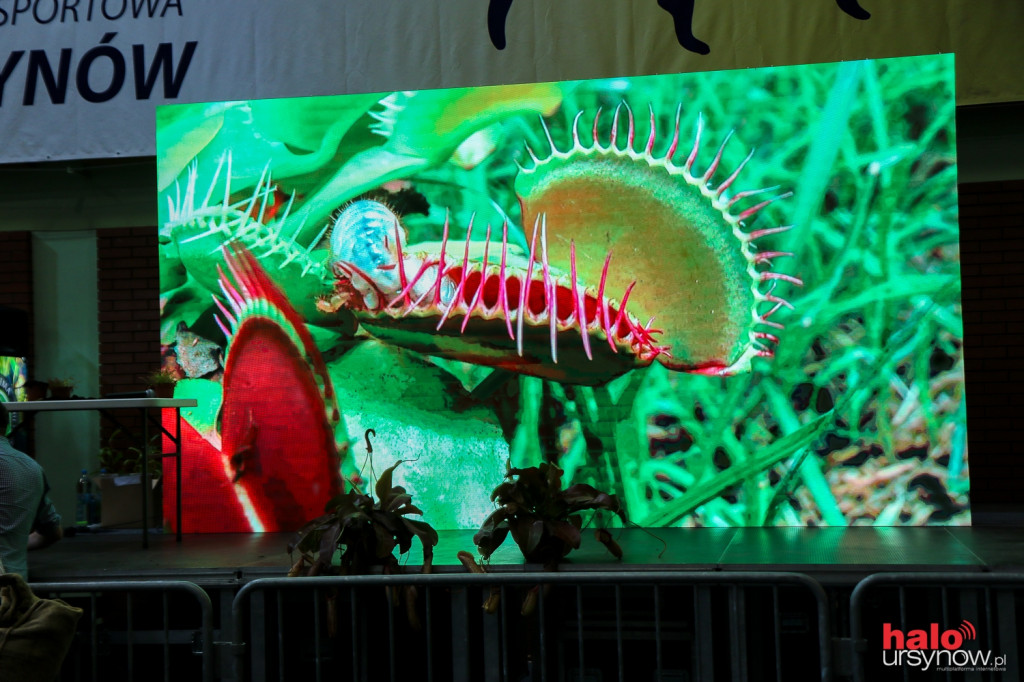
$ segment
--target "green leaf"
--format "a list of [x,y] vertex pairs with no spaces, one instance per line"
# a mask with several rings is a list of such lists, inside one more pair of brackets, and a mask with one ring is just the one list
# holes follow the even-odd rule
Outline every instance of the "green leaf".
[[473,542],[478,548],[482,555],[487,558],[502,544],[509,531],[507,512],[503,509],[498,509],[489,515],[483,523],[480,529],[473,537]]
[[[375,488],[376,495],[382,506],[386,506],[385,500],[390,498],[393,492],[392,484],[393,472],[404,460],[398,460],[395,464],[385,470],[378,479]],[[400,492],[404,492],[403,488]]]
[[176,383],[175,390],[175,396],[184,399],[194,399],[198,402],[196,407],[181,408],[181,416],[198,432],[205,435],[215,433],[217,426],[217,418],[222,400],[222,387],[220,383],[204,379],[184,379]]
[[521,540],[520,547],[525,557],[529,558],[539,546],[544,534],[545,525],[543,520],[539,519],[524,518],[514,519],[512,524],[513,534]]
[[333,152],[341,135],[350,129],[380,98],[381,94],[369,94],[254,100],[249,102],[253,125],[259,136],[280,142],[289,148],[306,152]]
[[429,524],[423,521],[407,519],[403,517],[402,521],[407,528],[415,535],[419,538],[426,548],[427,546],[431,547],[436,546],[439,541],[439,537],[437,531]]
[[545,490],[547,494],[552,494],[552,492],[557,492],[561,490],[561,477],[563,472],[560,468],[549,463],[541,463],[540,469],[545,479]]
[[376,539],[376,558],[383,558],[391,554],[397,544],[395,537],[386,529],[381,525],[376,523],[372,525]]
[[337,548],[337,541],[342,529],[339,523],[330,523],[324,530],[320,539],[319,556],[318,562],[325,568],[330,566],[334,553]]
[[177,106],[165,106],[157,107],[157,121],[156,130],[158,191],[162,191],[171,185],[179,175],[214,138],[223,125],[223,107],[212,107],[207,104],[188,104]]
[[334,518],[334,514],[326,514],[308,522],[296,532],[292,540],[288,545],[287,551],[290,553],[296,549],[301,547],[308,537],[315,532],[322,531]]
[[[200,188],[216,197],[222,196],[228,181],[226,168],[229,157],[231,166],[230,189],[232,193],[243,192],[255,186],[267,168],[272,169],[273,178],[280,179],[315,173],[332,161],[345,134],[380,98],[376,95],[294,98],[260,101],[238,101],[187,108],[179,117],[158,126],[157,135],[161,159],[166,153],[169,157],[158,171],[159,191],[167,190],[188,164],[195,161],[200,173]],[[221,170],[213,180],[219,166]]]
[[513,483],[507,481],[498,485],[493,491],[491,495],[491,500],[496,501],[500,504],[505,504],[513,500],[516,492],[516,489]]
[[561,102],[562,92],[556,84],[527,84],[504,86],[420,91],[413,93],[395,93],[387,98],[388,105],[377,113],[381,122],[377,127],[388,140],[383,146],[364,150],[356,154],[294,214],[294,220],[306,226],[299,239],[308,240],[316,233],[333,211],[352,198],[392,180],[410,176],[446,162],[461,143],[474,133],[508,117],[534,112],[544,114],[551,114]]
[[570,506],[578,504],[587,505],[591,503],[598,497],[605,494],[588,484],[578,483],[573,485],[561,492],[561,496]]

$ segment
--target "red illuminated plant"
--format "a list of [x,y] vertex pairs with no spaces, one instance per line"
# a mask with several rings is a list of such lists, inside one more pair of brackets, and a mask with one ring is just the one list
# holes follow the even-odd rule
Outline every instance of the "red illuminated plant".
[[[191,491],[199,502],[182,506],[182,522],[186,529],[209,528],[210,519],[217,519],[217,529],[224,532],[293,531],[304,524],[344,489],[339,469],[341,457],[334,430],[341,417],[337,397],[323,359],[300,315],[249,250],[233,243],[222,249],[223,267],[218,266],[222,299],[215,302],[221,314],[216,319],[229,343],[221,385],[206,381],[179,382],[200,399],[200,404],[212,403],[220,408],[194,417],[194,425],[183,421],[183,451],[190,453],[182,462],[183,489]],[[178,485],[173,466],[167,473],[167,486]],[[174,518],[173,508],[164,509],[168,518]]]
[[599,385],[620,374],[656,361],[671,369],[706,375],[729,375],[749,371],[752,358],[772,356],[781,324],[771,317],[791,304],[774,290],[780,281],[800,286],[800,278],[774,270],[773,261],[790,253],[760,249],[759,239],[791,229],[785,226],[750,229],[749,225],[763,209],[787,193],[749,204],[766,190],[733,191],[745,162],[716,181],[728,135],[705,171],[697,171],[703,125],[700,121],[688,157],[677,165],[675,158],[681,135],[678,111],[667,151],[659,156],[655,113],[651,110],[646,143],[636,145],[636,120],[625,105],[615,111],[607,140],[598,132],[603,120],[599,109],[588,132],[580,132],[583,111],[574,117],[569,143],[559,147],[545,126],[550,151],[541,157],[528,148],[530,163],[520,166],[514,185],[528,237],[526,251],[510,243],[507,220],[500,228],[467,224],[463,244],[450,243],[449,234],[463,232],[446,218],[440,242],[408,243],[406,228],[388,207],[376,201],[356,201],[346,207],[332,227],[329,267],[335,278],[334,289],[321,299],[320,311],[351,310],[366,330],[384,340],[422,352],[501,368],[567,383]]

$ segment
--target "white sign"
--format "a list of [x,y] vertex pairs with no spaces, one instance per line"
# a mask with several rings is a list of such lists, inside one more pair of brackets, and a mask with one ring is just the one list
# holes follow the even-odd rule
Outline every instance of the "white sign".
[[0,163],[154,155],[155,104],[339,94],[695,71],[958,51],[958,68],[969,75],[973,90],[958,82],[959,101],[1004,101],[1024,98],[1007,65],[1024,61],[1024,43],[1012,35],[1024,12],[1018,0],[972,3],[967,0],[903,0],[898,9],[886,2],[866,13],[854,0],[833,3],[802,0],[633,0],[304,0],[300,2],[257,2],[242,0],[0,0]]

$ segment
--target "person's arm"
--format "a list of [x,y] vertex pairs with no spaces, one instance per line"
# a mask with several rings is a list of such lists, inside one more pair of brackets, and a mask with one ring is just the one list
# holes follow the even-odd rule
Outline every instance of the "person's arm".
[[45,476],[43,474],[43,496],[37,509],[32,530],[29,537],[27,548],[31,550],[41,549],[49,546],[62,539],[63,535],[61,524],[62,519],[49,497],[48,493],[50,488]]
[[42,549],[51,545],[63,538],[63,532],[61,527],[58,525],[51,527],[45,528],[39,531],[32,531],[29,536],[27,548],[30,550]]

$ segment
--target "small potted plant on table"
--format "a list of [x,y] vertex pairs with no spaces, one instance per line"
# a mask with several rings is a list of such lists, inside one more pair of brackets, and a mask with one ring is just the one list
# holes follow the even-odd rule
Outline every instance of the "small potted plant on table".
[[174,394],[175,385],[178,379],[177,375],[169,369],[162,368],[149,373],[142,378],[146,383],[148,388],[152,390],[156,398],[172,398]]
[[58,400],[66,400],[71,398],[74,386],[74,378],[70,377],[57,377],[48,379],[48,386],[51,399]]

